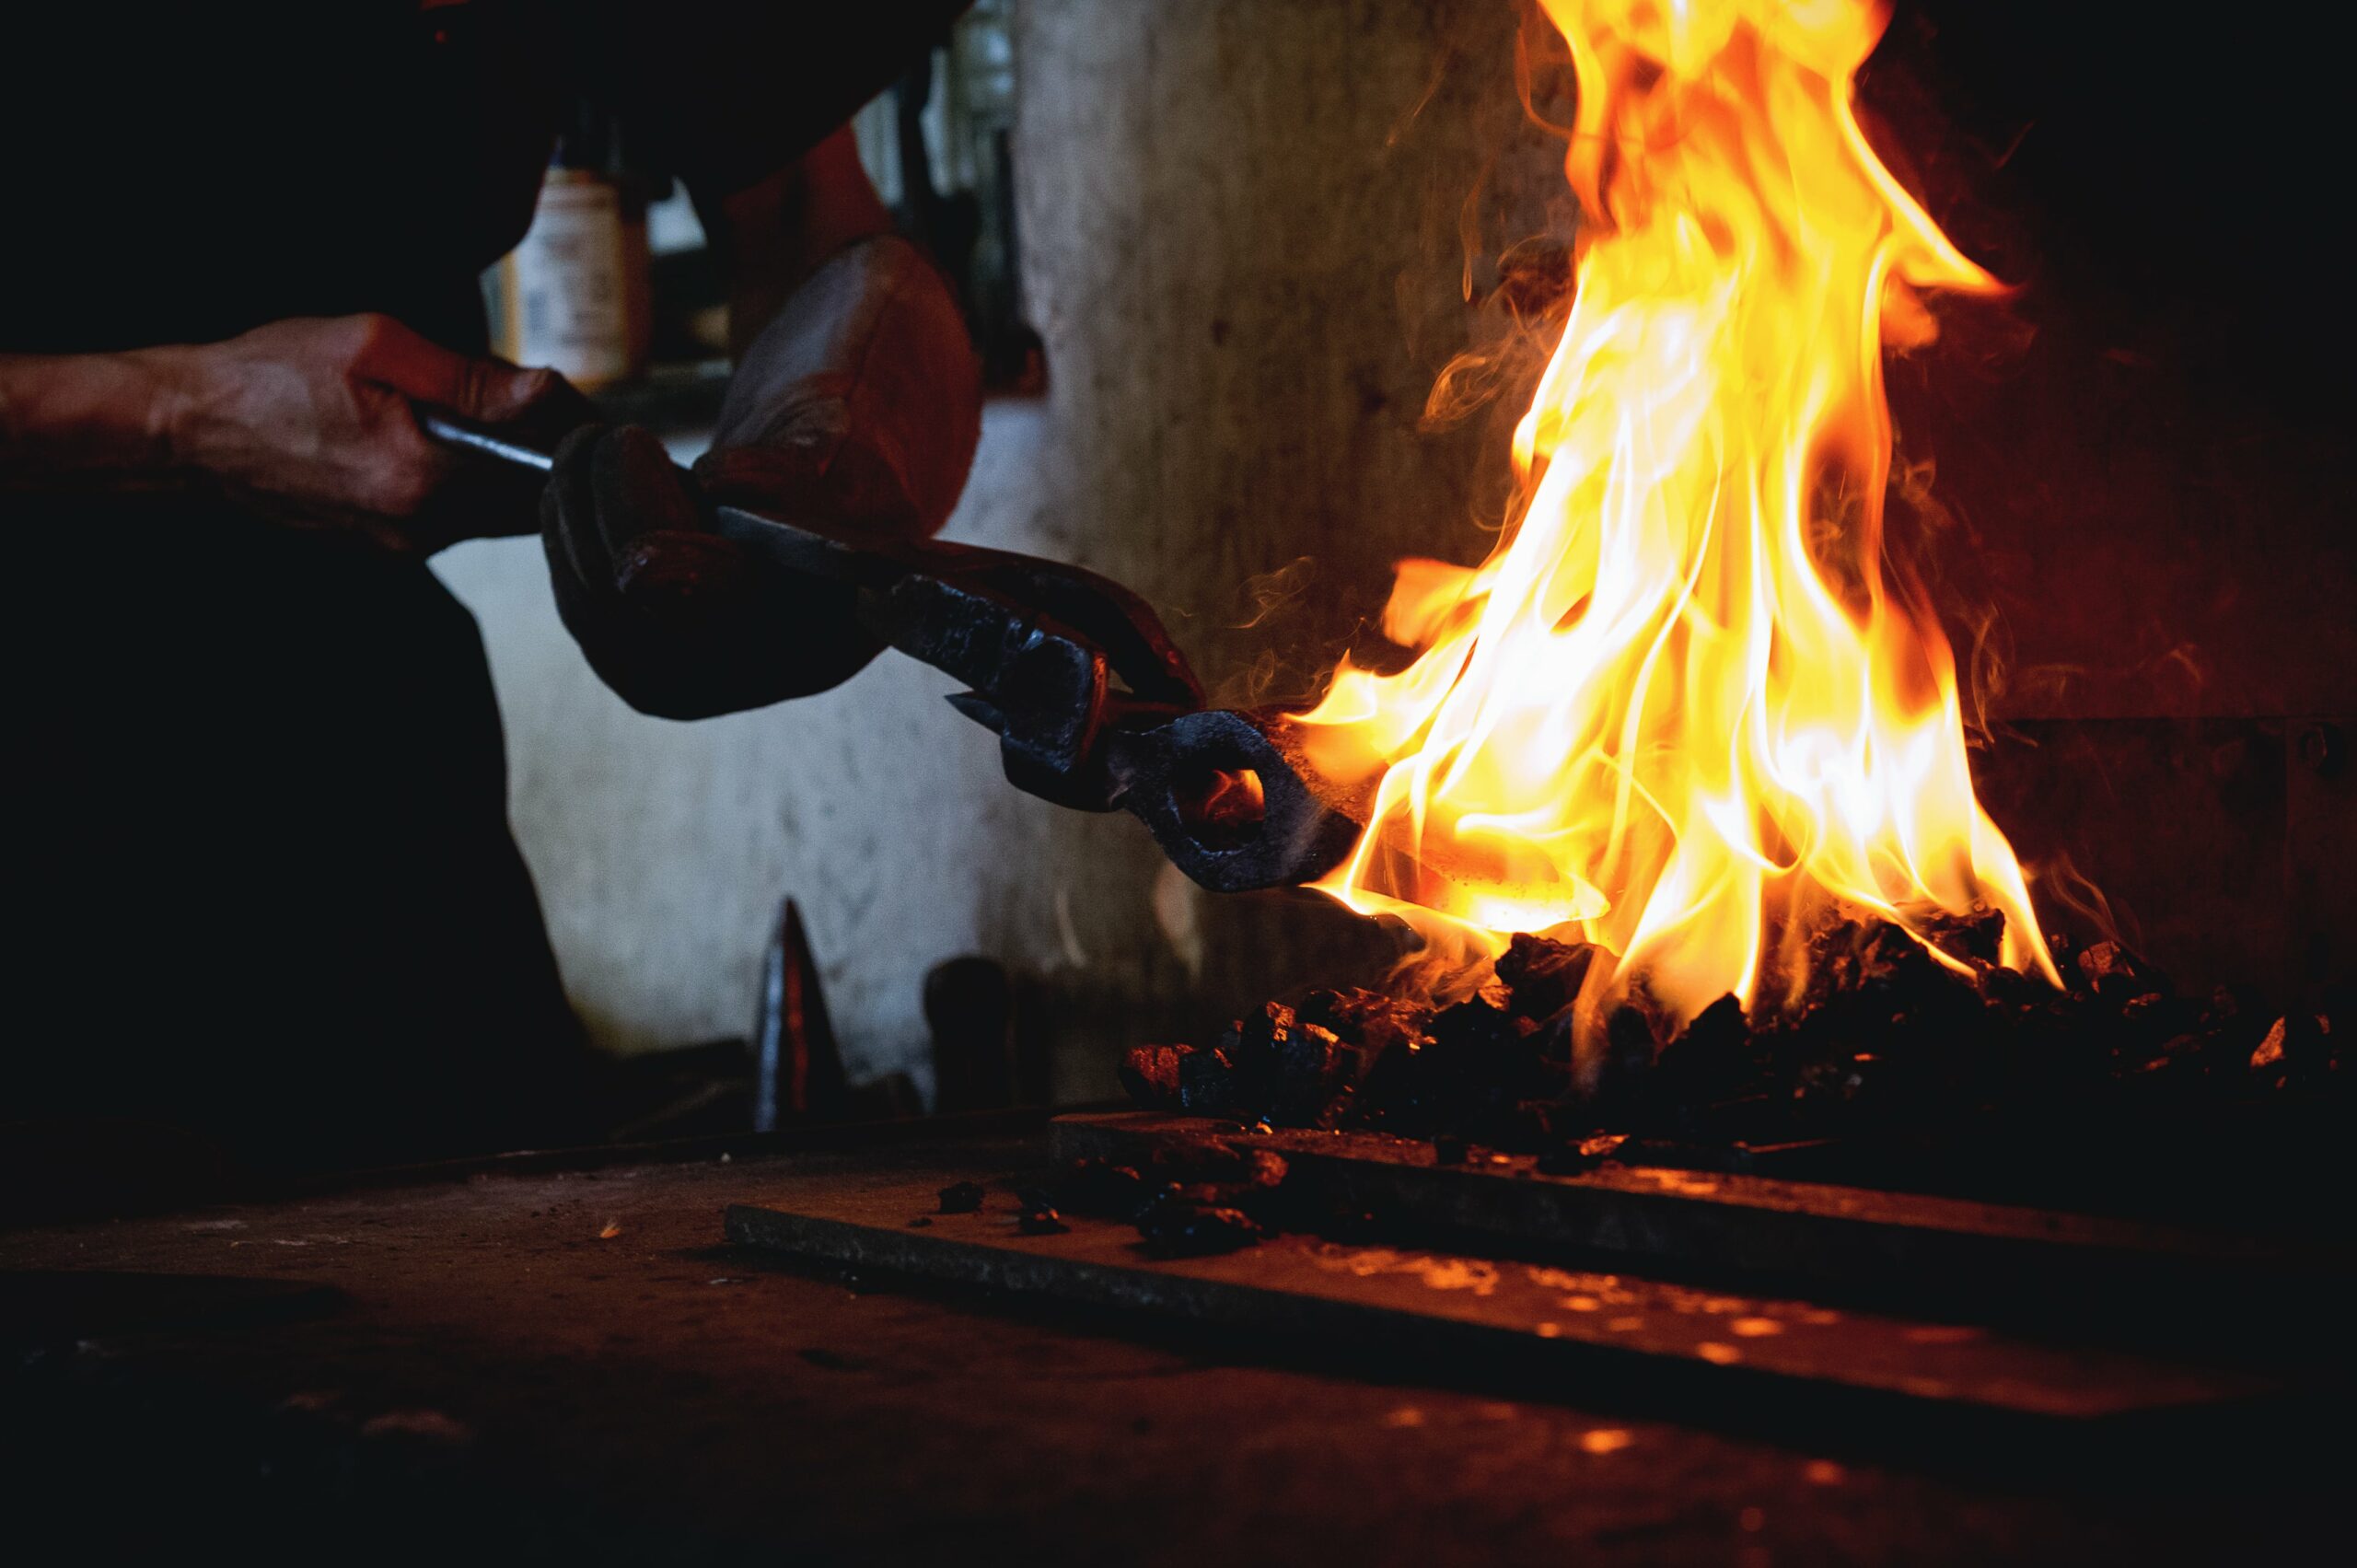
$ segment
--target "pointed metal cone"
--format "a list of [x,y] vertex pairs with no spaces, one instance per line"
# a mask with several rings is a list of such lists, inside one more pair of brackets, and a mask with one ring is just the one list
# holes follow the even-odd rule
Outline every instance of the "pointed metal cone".
[[971,691],[948,694],[945,700],[964,715],[995,733],[1004,735],[1007,722],[1003,712],[979,693]]
[[764,956],[760,1013],[756,1028],[757,1076],[754,1121],[758,1132],[791,1123],[837,1120],[842,1115],[848,1098],[847,1078],[825,1004],[819,973],[795,900],[786,898]]

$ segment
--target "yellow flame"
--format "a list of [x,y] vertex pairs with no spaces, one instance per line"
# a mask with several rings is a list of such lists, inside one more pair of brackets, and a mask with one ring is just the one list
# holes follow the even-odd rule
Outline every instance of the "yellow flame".
[[1883,8],[1855,0],[1540,0],[1570,49],[1579,96],[1565,171],[1582,209],[1574,299],[1542,382],[1513,440],[1522,514],[1479,569],[1403,562],[1384,631],[1419,656],[1395,676],[1343,662],[1305,730],[1317,761],[1334,773],[1376,779],[1371,825],[1349,862],[1320,886],[1358,911],[1402,915],[1446,953],[1493,956],[1512,932],[1557,930],[1620,957],[1591,970],[1588,1006],[1641,976],[1653,998],[1684,1019],[1730,991],[1752,1006],[1772,940],[1797,984],[1799,947],[1813,921],[1838,904],[1919,928],[1927,916],[1994,905],[2005,917],[2004,961],[2054,975],[2013,851],[1973,795],[1953,656],[1929,605],[1884,559],[1883,506],[1892,448],[1881,351],[1932,335],[1920,291],[1998,292],[1877,160],[1853,115],[1852,75],[1881,36]]

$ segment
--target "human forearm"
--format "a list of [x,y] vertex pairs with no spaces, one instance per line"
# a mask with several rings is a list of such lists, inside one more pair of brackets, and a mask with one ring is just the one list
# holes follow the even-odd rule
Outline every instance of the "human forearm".
[[468,475],[420,429],[414,409],[423,404],[547,441],[590,418],[593,410],[551,371],[529,371],[447,351],[382,315],[274,321],[222,343],[85,356],[0,356],[0,491],[111,491],[194,487],[282,524],[350,530],[402,552],[427,552],[457,540],[530,526],[533,496]]
[[180,471],[169,441],[169,349],[76,355],[0,354],[0,490],[146,490],[173,482]]

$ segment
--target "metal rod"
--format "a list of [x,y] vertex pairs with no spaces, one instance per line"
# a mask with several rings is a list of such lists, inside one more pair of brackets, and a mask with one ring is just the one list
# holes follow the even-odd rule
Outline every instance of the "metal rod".
[[553,459],[552,454],[445,415],[420,411],[420,426],[428,436],[447,445],[471,451],[546,473],[552,470]]

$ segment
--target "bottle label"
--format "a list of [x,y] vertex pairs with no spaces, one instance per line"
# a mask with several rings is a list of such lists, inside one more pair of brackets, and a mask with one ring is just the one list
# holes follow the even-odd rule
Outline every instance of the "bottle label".
[[628,241],[631,237],[621,193],[613,183],[586,170],[551,169],[543,185],[529,229],[508,261],[509,357],[525,367],[552,367],[582,389],[592,389],[627,378],[633,370]]

